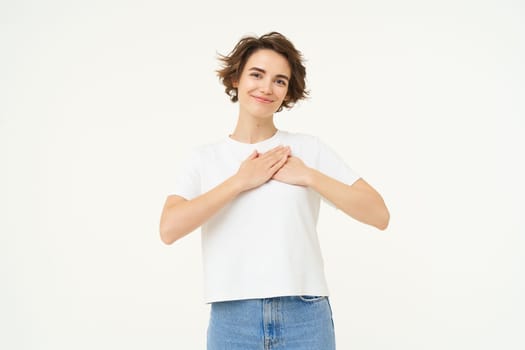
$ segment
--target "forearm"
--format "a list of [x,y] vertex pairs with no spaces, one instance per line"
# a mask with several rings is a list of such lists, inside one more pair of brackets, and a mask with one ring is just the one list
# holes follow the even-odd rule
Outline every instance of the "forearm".
[[161,238],[166,244],[170,244],[199,227],[223,207],[243,192],[257,187],[268,181],[273,175],[286,161],[290,152],[288,147],[278,146],[263,154],[253,151],[240,165],[238,172],[213,189],[189,201],[177,196],[168,197],[161,216],[160,228]]
[[389,220],[389,213],[381,195],[363,180],[359,179],[354,185],[350,186],[334,179],[314,169],[310,169],[307,182],[308,186],[316,191],[348,215],[361,222],[374,226],[382,231],[388,226]]
[[169,197],[161,215],[160,228],[161,239],[165,244],[170,244],[181,238],[199,227],[228,203],[234,199],[241,191],[240,187],[232,176],[213,189],[191,200],[183,201],[179,201],[175,203],[169,203]]

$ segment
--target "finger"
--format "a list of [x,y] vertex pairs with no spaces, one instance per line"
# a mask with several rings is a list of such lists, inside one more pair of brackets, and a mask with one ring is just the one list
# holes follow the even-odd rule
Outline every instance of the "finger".
[[281,152],[267,156],[264,160],[265,167],[266,167],[269,169],[275,166],[275,164],[276,164],[282,161],[283,158],[287,159],[286,158],[288,157],[287,153],[283,152]]
[[290,150],[289,147],[283,147],[278,149],[268,152],[261,157],[262,159],[266,160],[268,165],[272,166],[282,158],[280,157],[286,156],[290,154]]
[[252,160],[256,158],[257,158],[258,154],[257,150],[255,150],[248,156],[247,160]]
[[275,155],[279,153],[280,150],[278,149],[273,149],[264,153],[260,154],[260,158],[264,160],[265,159],[270,159],[274,157],[275,157]]
[[282,168],[288,159],[288,155],[286,154],[283,156],[270,168],[271,172],[275,174],[278,170]]
[[276,165],[280,169],[283,165],[285,163],[292,157],[290,153],[289,149],[283,151],[276,155],[275,155],[267,163],[270,168],[272,168]]

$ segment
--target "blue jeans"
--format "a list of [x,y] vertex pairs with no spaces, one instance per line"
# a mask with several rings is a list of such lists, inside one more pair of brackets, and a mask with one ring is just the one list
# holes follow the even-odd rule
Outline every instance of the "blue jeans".
[[213,350],[335,350],[335,339],[331,308],[327,297],[303,296],[289,296],[263,299],[240,300],[212,303],[210,319],[207,334],[207,350]]

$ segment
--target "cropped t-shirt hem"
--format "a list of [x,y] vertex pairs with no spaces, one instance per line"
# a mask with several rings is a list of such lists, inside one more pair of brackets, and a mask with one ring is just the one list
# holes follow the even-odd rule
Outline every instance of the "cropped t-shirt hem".
[[217,302],[222,302],[243,300],[264,299],[281,297],[298,296],[324,296],[328,297],[330,295],[328,291],[304,291],[300,292],[288,292],[268,294],[255,294],[247,295],[236,297],[217,297],[205,298],[204,303],[209,304]]

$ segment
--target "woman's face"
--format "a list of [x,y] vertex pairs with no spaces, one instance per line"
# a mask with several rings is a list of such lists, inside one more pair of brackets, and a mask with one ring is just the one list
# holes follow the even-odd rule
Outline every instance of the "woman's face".
[[286,58],[274,51],[269,49],[260,49],[251,55],[248,59],[241,74],[239,81],[234,83],[234,87],[236,87],[241,113],[246,113],[254,117],[271,117],[279,108],[286,97],[291,73],[290,67]]

